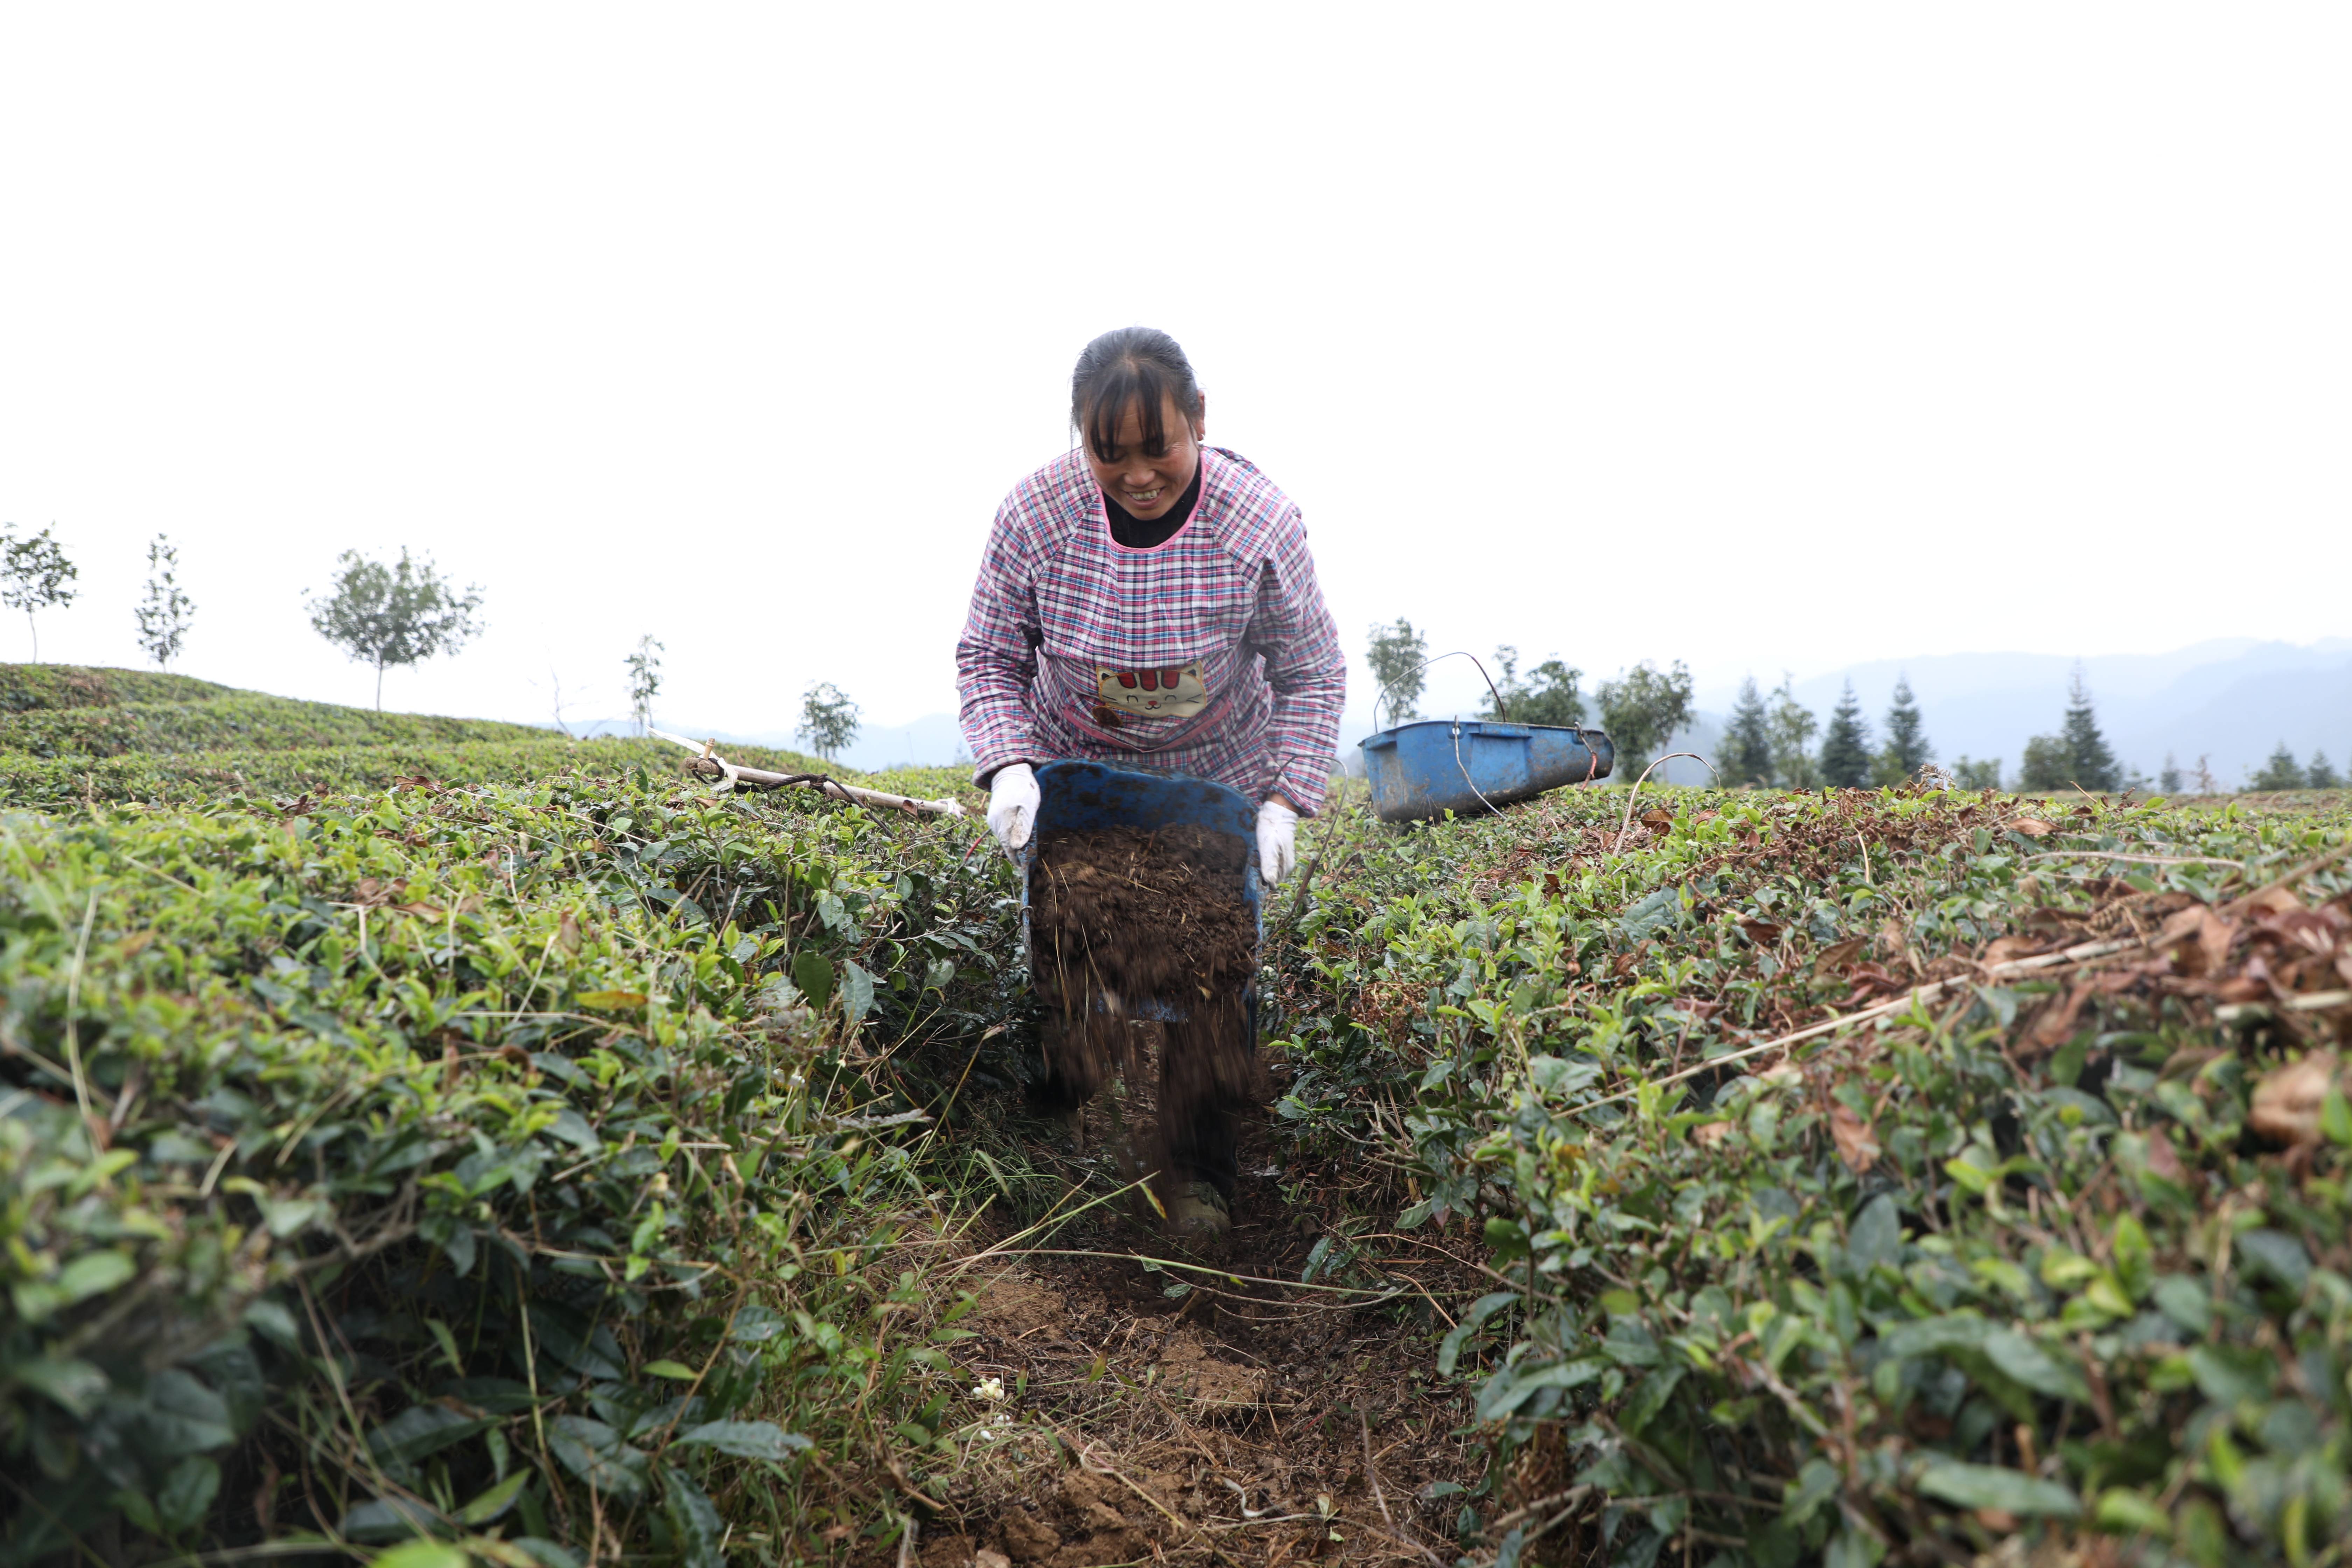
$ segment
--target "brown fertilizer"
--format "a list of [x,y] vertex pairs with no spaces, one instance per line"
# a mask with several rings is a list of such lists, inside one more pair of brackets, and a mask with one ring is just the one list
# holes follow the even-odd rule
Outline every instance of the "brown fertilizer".
[[1041,838],[1031,886],[1031,931],[1035,984],[1055,1016],[1046,1032],[1047,1066],[1058,1099],[1081,1104],[1117,1071],[1134,1079],[1141,1065],[1129,1021],[1140,1005],[1155,1001],[1181,1007],[1189,1017],[1166,1026],[1161,1036],[1158,1167],[1181,1182],[1196,1174],[1194,1151],[1202,1141],[1229,1146],[1230,1131],[1215,1137],[1207,1124],[1248,1100],[1257,1089],[1257,1065],[1242,998],[1256,970],[1256,921],[1243,899],[1249,843],[1243,837],[1191,825],[1150,830],[1124,826],[1056,832]]

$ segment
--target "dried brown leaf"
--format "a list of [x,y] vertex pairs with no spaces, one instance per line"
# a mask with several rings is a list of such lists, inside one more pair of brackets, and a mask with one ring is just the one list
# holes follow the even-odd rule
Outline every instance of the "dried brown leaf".
[[2029,837],[2039,838],[2046,837],[2057,830],[2050,822],[2031,816],[2020,816],[2008,820],[2002,825],[2009,830]]
[[1842,1159],[1856,1173],[1867,1173],[1876,1162],[1882,1152],[1869,1127],[1842,1102],[1833,1106],[1831,1122],[1832,1136]]
[[2330,1085],[2337,1073],[2337,1061],[2333,1053],[2315,1053],[2267,1073],[2254,1088],[2247,1124],[2259,1135],[2278,1144],[2315,1143],[2320,1138],[2320,1112]]
[[1867,938],[1849,938],[1824,948],[1817,959],[1816,973],[1829,973],[1841,971],[1864,951]]

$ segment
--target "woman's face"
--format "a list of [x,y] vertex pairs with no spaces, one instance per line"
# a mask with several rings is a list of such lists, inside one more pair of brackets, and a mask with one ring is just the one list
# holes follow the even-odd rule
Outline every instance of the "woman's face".
[[1131,404],[1121,416],[1111,457],[1108,461],[1087,442],[1081,443],[1096,479],[1107,496],[1139,521],[1156,520],[1169,512],[1192,482],[1198,467],[1205,417],[1193,419],[1180,413],[1172,396],[1163,402],[1160,424],[1166,438],[1157,455],[1145,447],[1139,409]]

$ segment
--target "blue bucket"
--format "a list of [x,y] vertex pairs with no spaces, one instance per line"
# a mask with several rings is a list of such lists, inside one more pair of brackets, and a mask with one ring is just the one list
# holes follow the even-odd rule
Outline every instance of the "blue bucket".
[[[1257,805],[1238,791],[1203,779],[1113,768],[1091,762],[1060,761],[1034,766],[1041,798],[1030,841],[1020,853],[1024,945],[1029,947],[1030,880],[1038,843],[1047,832],[1128,826],[1150,830],[1174,825],[1192,825],[1235,835],[1249,847],[1243,878],[1244,902],[1263,935],[1263,895],[1255,853]],[[1128,1016],[1183,1022],[1190,1016],[1183,999],[1121,999]],[[1255,995],[1246,994],[1255,1037]]]
[[1411,722],[1369,736],[1361,743],[1375,813],[1382,821],[1396,822],[1433,818],[1450,811],[1461,816],[1479,815],[1562,785],[1587,783],[1610,776],[1614,747],[1603,731],[1576,727],[1528,725],[1486,720],[1442,720]]

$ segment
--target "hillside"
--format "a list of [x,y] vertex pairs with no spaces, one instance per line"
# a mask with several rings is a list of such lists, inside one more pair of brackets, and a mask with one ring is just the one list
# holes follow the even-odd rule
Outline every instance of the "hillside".
[[[641,766],[663,774],[675,773],[683,753],[668,742],[626,737],[576,741],[547,729],[502,721],[388,713],[275,697],[155,672],[58,666],[0,665],[0,804],[39,804],[72,800],[196,801],[226,795],[262,797],[387,786],[404,778],[427,777],[440,784],[509,783]],[[871,776],[878,787],[935,796],[970,788],[967,773],[927,768]],[[802,753],[757,746],[729,746],[729,759],[783,773],[843,771]]]
[[0,758],[11,794],[0,867],[0,1555],[7,1563],[391,1558],[391,1568],[970,1563],[983,1548],[1025,1564],[1352,1561],[1767,1565],[2000,1562],[2311,1565],[2352,1551],[2352,1116],[2336,1075],[2352,1031],[2352,825],[2344,814],[2019,802],[1940,792],[1560,792],[1491,818],[1388,827],[1349,791],[1304,831],[1301,877],[1268,900],[1259,994],[1272,1083],[1244,1141],[1233,1237],[1200,1255],[1168,1242],[1123,1168],[1120,1114],[1148,1115],[1144,1093],[1046,1121],[1024,1110],[1042,1021],[1026,983],[1019,880],[977,820],[871,812],[802,791],[720,797],[675,773],[677,749],[365,715],[110,671],[0,673],[16,720],[110,719],[28,732],[152,748]]

